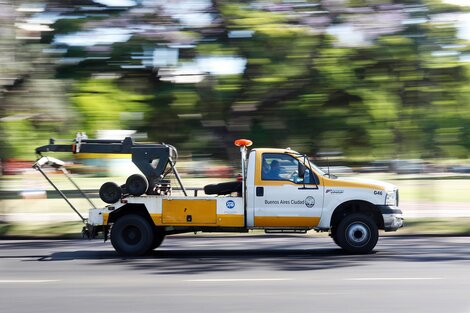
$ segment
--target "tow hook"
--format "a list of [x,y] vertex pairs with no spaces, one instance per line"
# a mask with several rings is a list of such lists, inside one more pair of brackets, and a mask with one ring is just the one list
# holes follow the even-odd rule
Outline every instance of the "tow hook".
[[83,228],[82,231],[82,238],[93,239],[98,235],[98,229],[92,225],[91,225],[87,223]]

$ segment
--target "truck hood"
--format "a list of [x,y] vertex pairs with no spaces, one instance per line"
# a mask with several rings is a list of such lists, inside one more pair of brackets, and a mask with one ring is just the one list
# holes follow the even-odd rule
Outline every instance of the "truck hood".
[[357,178],[353,177],[343,177],[339,178],[335,179],[337,182],[341,182],[344,181],[344,182],[357,184],[359,186],[364,187],[368,187],[372,189],[382,189],[388,192],[398,189],[396,185],[382,181],[370,179]]

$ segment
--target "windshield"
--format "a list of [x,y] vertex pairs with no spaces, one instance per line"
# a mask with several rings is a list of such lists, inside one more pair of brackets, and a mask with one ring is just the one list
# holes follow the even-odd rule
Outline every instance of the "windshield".
[[318,173],[318,174],[323,176],[327,174],[318,167],[313,163],[309,161],[307,157],[307,160],[308,164],[305,164],[308,166],[313,170]]
[[307,155],[303,155],[299,153],[295,153],[297,154],[291,154],[294,156],[302,163],[306,166],[311,169],[319,175],[324,176],[328,174],[326,173],[313,163],[312,163]]

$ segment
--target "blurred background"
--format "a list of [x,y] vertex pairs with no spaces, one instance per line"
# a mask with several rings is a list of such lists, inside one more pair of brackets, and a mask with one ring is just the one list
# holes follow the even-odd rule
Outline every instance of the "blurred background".
[[[139,141],[168,143],[177,147],[180,157],[177,164],[186,187],[201,187],[211,181],[234,179],[239,171],[239,152],[233,145],[233,139],[244,137],[252,139],[255,147],[288,147],[307,154],[320,166],[329,166],[332,172],[344,176],[371,177],[390,181],[400,186],[401,206],[412,232],[470,232],[470,75],[470,2],[463,0],[297,0],[274,1],[184,0],[0,1],[0,152],[2,176],[0,182],[0,235],[32,235],[77,232],[75,216],[41,176],[30,167],[36,159],[34,148],[48,143],[50,137],[72,140],[77,132],[86,132],[90,138],[118,139],[131,135]],[[103,205],[96,196],[96,190],[108,179],[122,184],[128,175],[136,172],[126,156],[57,154],[67,165],[80,186],[91,193],[97,205]],[[51,171],[52,179],[66,191],[74,188],[67,180]],[[90,207],[80,195],[68,193],[84,213]]]

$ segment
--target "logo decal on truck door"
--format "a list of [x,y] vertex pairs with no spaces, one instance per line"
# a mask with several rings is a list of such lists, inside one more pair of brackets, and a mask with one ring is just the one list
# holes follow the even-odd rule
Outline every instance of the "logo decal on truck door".
[[305,200],[305,204],[308,208],[312,208],[315,204],[315,200],[312,196],[308,196]]
[[229,209],[233,209],[235,206],[235,202],[232,200],[228,200],[226,203],[226,207]]

